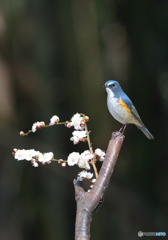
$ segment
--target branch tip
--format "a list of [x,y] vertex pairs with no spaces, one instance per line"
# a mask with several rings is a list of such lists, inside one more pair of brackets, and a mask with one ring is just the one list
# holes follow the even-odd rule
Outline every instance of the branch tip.
[[123,140],[125,137],[121,132],[117,131],[115,132],[113,132],[111,138],[114,139],[118,138],[119,139]]
[[76,200],[82,198],[84,196],[85,192],[82,185],[82,182],[78,180],[74,179],[73,184],[74,184],[75,192]]

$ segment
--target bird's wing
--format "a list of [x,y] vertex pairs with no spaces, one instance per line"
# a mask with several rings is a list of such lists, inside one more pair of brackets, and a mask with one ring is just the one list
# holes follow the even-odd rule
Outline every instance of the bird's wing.
[[122,96],[121,98],[124,103],[127,104],[128,107],[131,111],[134,116],[142,125],[143,126],[144,125],[137,111],[132,102],[128,97],[129,96]]

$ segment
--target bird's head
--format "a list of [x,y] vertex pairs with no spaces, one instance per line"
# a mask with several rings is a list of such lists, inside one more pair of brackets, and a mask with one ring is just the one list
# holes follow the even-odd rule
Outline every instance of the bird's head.
[[115,96],[121,91],[122,91],[122,90],[118,82],[114,80],[110,80],[106,82],[104,87],[105,87],[108,94]]

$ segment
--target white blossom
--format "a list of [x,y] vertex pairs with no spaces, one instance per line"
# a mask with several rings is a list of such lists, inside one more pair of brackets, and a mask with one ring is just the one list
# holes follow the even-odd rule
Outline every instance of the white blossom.
[[85,150],[83,153],[86,155],[90,154],[90,150]]
[[36,132],[37,129],[41,127],[41,122],[37,121],[39,122],[34,123],[32,126],[32,131],[33,133]]
[[45,153],[39,156],[38,161],[43,163],[43,164],[47,162],[50,162],[54,156],[55,155],[51,152],[47,152],[49,153]]
[[85,168],[86,170],[90,170],[90,166],[87,160],[84,155],[80,155],[78,162],[78,166],[81,168]]
[[59,117],[55,115],[50,119],[50,125],[54,125],[58,123],[59,121]]
[[36,156],[37,153],[38,152],[33,149],[28,149],[30,150],[25,150],[26,152],[25,156],[25,160],[29,161],[33,159],[32,158]]
[[79,143],[80,139],[76,136],[74,136],[70,138],[70,141],[74,141],[73,142],[74,145],[78,143]]
[[14,149],[14,155],[15,159],[20,160],[24,160],[31,161],[31,162],[34,167],[38,167],[38,162],[39,162],[43,163],[41,164],[50,163],[52,159],[54,156],[55,155],[51,152],[46,153],[42,154],[41,152],[37,151],[33,150],[35,149],[24,150],[26,149],[19,150],[21,149]]
[[87,161],[92,160],[94,158],[94,154],[91,154],[89,150],[85,150],[81,155],[82,156],[84,156]]
[[86,137],[86,131],[75,131],[71,134],[74,135],[70,138],[71,142],[72,140],[74,144],[76,144],[81,140]]
[[80,124],[83,122],[83,117],[80,117],[82,116],[78,113],[77,113],[74,115],[73,116],[71,119],[70,125],[73,126],[75,126],[73,127],[77,130],[83,130],[84,129],[84,125]]
[[78,163],[78,161],[80,154],[77,152],[73,152],[70,154],[69,155],[67,160],[67,164],[70,166],[72,166]]
[[82,138],[86,137],[86,131],[75,131],[71,134],[74,136],[77,136],[78,138]]
[[87,172],[88,171],[83,171],[79,173],[77,179],[77,180],[82,181],[84,179],[91,179],[93,177],[93,173]]
[[39,151],[36,151],[36,155],[35,156],[39,162],[39,160],[38,159],[44,154]]
[[20,150],[22,149],[18,149],[15,154],[14,158],[18,160],[19,161],[20,160],[24,160],[26,156],[26,150],[24,149]]
[[93,159],[94,158],[94,154],[91,154],[89,150],[86,150],[82,153],[81,154],[78,161],[78,166],[81,168],[85,168],[86,170],[90,170],[90,168],[89,161]]
[[87,172],[86,174],[86,178],[89,179],[91,179],[93,177],[93,173]]
[[98,147],[95,151],[95,155],[97,155],[99,161],[103,161],[105,157],[105,152],[103,151],[99,148]]

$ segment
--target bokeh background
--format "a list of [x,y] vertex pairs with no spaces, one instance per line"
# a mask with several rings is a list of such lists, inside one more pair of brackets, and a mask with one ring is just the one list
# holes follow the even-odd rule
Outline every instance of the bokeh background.
[[19,137],[20,130],[26,131],[31,129],[32,123],[43,120],[47,124],[53,115],[58,115],[62,121],[69,120],[75,112],[82,112],[89,116],[88,126],[91,131],[91,139],[94,149],[98,147],[106,150],[112,131],[118,130],[122,126],[112,118],[106,107],[106,93],[103,86],[106,81],[112,79],[118,80],[124,90],[132,100],[145,124],[154,136],[155,140],[149,140],[134,126],[128,126],[125,132],[126,137],[108,189],[105,195],[104,204],[93,219],[91,227],[92,239],[101,240],[126,239],[134,240],[138,238],[138,231],[151,232],[168,232],[168,126],[168,2],[164,0],[87,0],[83,1],[73,0],[1,0],[0,5],[0,239],[4,240],[65,239],[74,239],[74,232],[76,205],[74,195],[73,180],[81,169],[69,167],[63,168],[57,163],[33,168],[29,162],[23,161],[17,162],[12,155],[13,148],[33,148],[42,152],[53,151],[56,158],[66,159],[69,154],[74,151],[82,152],[88,148],[86,142],[75,145],[69,141],[73,130],[60,126],[39,131],[26,137]]

